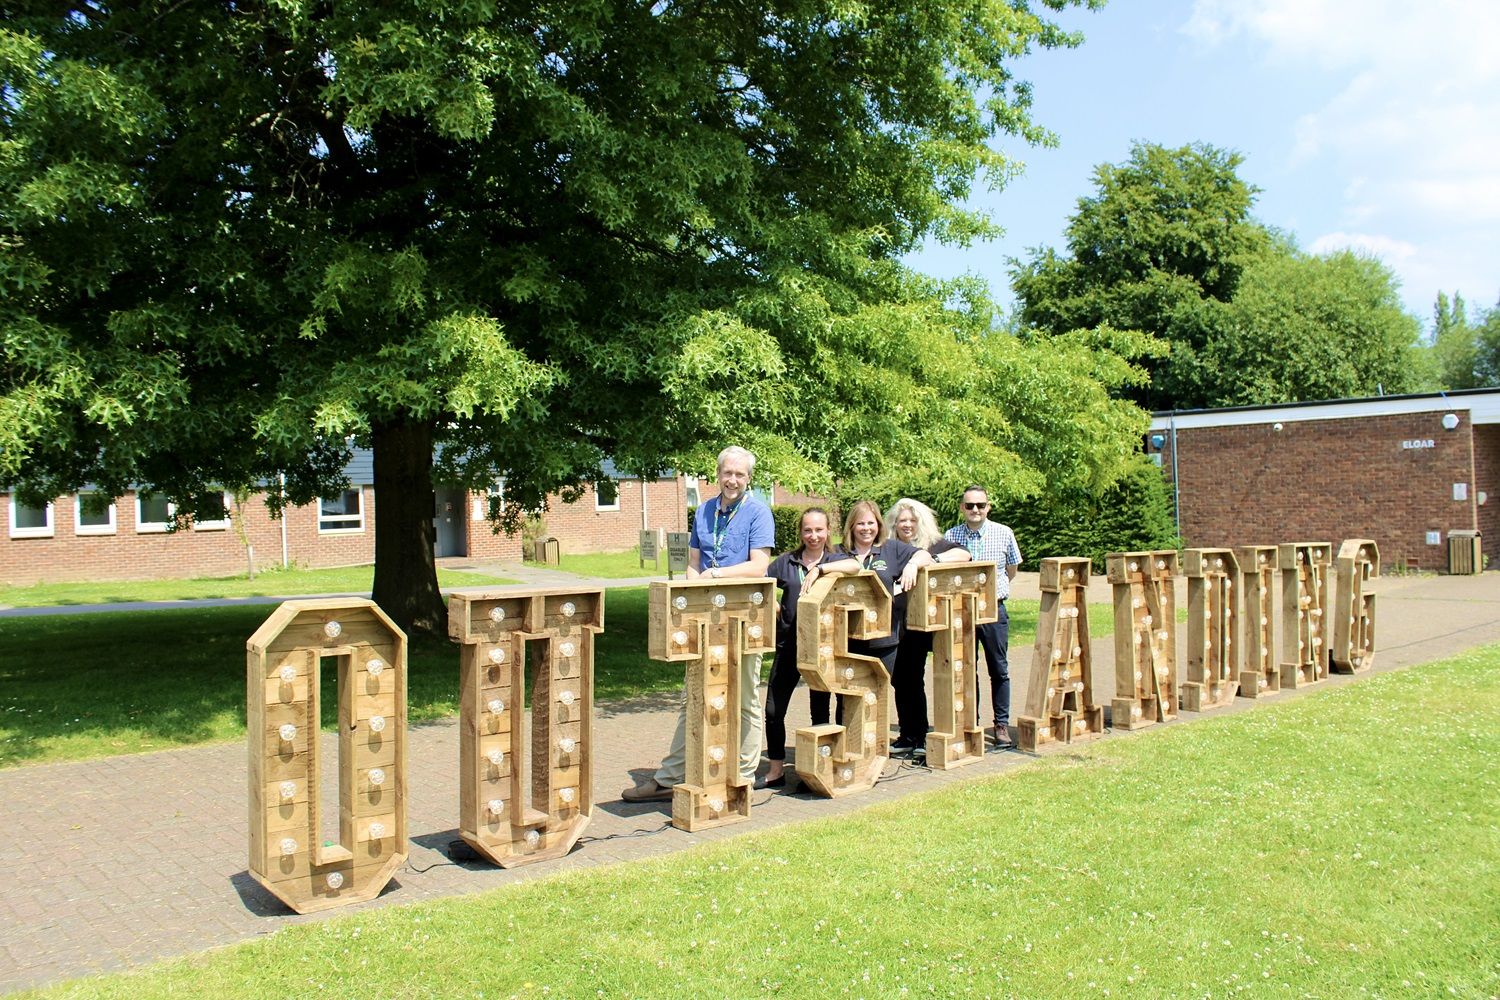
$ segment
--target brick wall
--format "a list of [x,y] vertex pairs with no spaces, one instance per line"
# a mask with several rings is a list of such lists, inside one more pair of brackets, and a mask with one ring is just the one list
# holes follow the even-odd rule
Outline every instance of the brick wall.
[[[1177,429],[1180,521],[1185,544],[1192,546],[1231,546],[1307,540],[1337,543],[1347,537],[1368,537],[1377,541],[1384,566],[1395,566],[1399,560],[1417,560],[1422,569],[1445,568],[1448,530],[1476,528],[1475,475],[1495,477],[1500,458],[1500,427],[1473,428],[1467,410],[1457,410],[1462,422],[1454,432],[1442,429],[1440,412],[1325,420],[1285,421],[1277,432],[1272,419],[1253,425]],[[1170,481],[1172,473],[1171,433],[1163,453],[1163,470]],[[1454,482],[1470,483],[1467,501],[1452,500]],[[1428,531],[1441,531],[1442,545],[1426,545]],[[1403,448],[1403,442],[1429,442],[1433,447]],[[1476,462],[1476,444],[1485,448],[1484,458]]]
[[[115,501],[115,532],[108,534],[80,534],[72,495],[55,498],[52,537],[10,538],[10,498],[0,502],[0,581],[17,585],[59,581],[229,576],[246,572],[246,551],[234,526],[206,531],[189,525],[170,532],[140,532],[135,493],[129,493]],[[316,506],[287,508],[286,515],[287,543],[291,561],[303,566],[324,567],[367,563],[373,560],[373,488],[364,487],[365,530],[357,533],[319,533]],[[281,523],[271,519],[263,498],[255,496],[245,504],[244,518],[258,568],[280,566],[282,556]]]
[[[554,496],[549,499],[549,508],[542,515],[546,534],[558,537],[563,553],[582,553],[619,551],[637,546],[642,529],[642,483],[638,480],[618,480],[618,509],[598,510],[595,490],[591,485],[575,503],[569,504]],[[648,481],[645,485],[646,526],[653,530],[687,531],[685,483],[680,479]],[[521,559],[520,535],[496,534],[484,516],[486,497],[473,493],[469,497],[469,558]]]
[[[1474,477],[1477,511],[1477,526],[1483,535],[1482,544],[1484,553],[1491,557],[1491,567],[1500,568],[1500,527],[1500,425],[1481,425],[1473,427],[1475,468]],[[1486,504],[1477,505],[1477,492],[1485,492]]]

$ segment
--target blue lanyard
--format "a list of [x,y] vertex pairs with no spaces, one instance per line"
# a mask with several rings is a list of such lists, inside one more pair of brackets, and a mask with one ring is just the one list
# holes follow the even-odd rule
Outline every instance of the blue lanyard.
[[711,556],[711,567],[719,566],[720,551],[730,523],[737,514],[740,507],[744,501],[743,494],[740,499],[735,502],[726,514],[719,501],[715,501],[716,509],[713,533],[714,547]]

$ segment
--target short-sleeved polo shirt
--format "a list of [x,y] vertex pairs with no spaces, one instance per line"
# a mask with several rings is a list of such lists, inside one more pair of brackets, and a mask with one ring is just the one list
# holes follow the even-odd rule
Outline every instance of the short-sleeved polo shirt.
[[[946,539],[968,549],[975,561],[994,561],[1003,572],[1010,565],[1020,565],[1022,558],[1013,531],[1006,525],[986,519],[978,532],[970,528],[964,522],[948,530],[945,535]],[[1008,598],[1009,578],[1007,573],[1001,572],[997,577],[997,598],[1002,601]]]
[[713,567],[729,567],[749,561],[751,551],[755,549],[773,549],[775,544],[775,526],[771,509],[751,494],[746,493],[738,503],[727,511],[730,515],[716,535],[716,524],[719,512],[718,497],[701,503],[695,513],[688,543],[700,553],[699,569],[705,571]]

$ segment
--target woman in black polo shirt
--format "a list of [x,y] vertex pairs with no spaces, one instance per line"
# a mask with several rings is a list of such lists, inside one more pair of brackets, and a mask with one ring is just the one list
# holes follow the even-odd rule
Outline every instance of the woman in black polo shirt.
[[[814,507],[804,510],[799,521],[800,547],[779,556],[771,562],[766,574],[775,580],[781,594],[778,612],[775,653],[765,705],[765,729],[769,767],[762,783],[765,787],[782,787],[785,783],[785,717],[790,698],[800,679],[797,663],[796,623],[797,603],[804,586],[813,583],[829,560],[838,558],[841,553],[829,549],[829,517],[825,510]],[[827,692],[809,691],[812,723],[817,726],[828,722],[831,695]]]
[[[892,674],[892,683],[898,720],[899,735],[891,748],[893,756],[906,756],[925,748],[928,720],[925,684],[926,661],[932,647],[932,633],[903,629]],[[885,515],[893,537],[926,550],[939,562],[961,562],[970,560],[970,553],[963,546],[945,539],[930,508],[918,501],[903,497],[895,503]],[[903,592],[893,603],[893,615],[905,621],[908,594]]]

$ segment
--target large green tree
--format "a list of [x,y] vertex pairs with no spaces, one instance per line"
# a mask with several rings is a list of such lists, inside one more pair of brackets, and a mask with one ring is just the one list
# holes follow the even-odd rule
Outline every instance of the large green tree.
[[1240,155],[1200,143],[1173,149],[1139,142],[1123,164],[1104,164],[1095,171],[1096,193],[1081,200],[1065,231],[1066,250],[1044,249],[1012,268],[1021,324],[1052,336],[1103,324],[1152,334],[1164,344],[1160,357],[1146,361],[1151,381],[1133,395],[1153,409],[1179,409],[1324,398],[1417,388],[1422,374],[1416,358],[1418,323],[1401,311],[1394,275],[1376,261],[1345,252],[1321,257],[1300,252],[1290,240],[1269,231],[1251,216],[1257,190],[1239,177]]
[[[205,488],[287,479],[286,499],[301,503],[334,484],[351,440],[373,446],[377,497],[375,598],[404,625],[440,624],[430,533],[434,445],[441,445],[439,476],[476,487],[503,477],[513,510],[538,506],[549,491],[596,478],[605,455],[633,473],[703,464],[721,442],[741,439],[766,455],[765,472],[810,487],[912,454],[910,400],[939,397],[927,354],[907,354],[912,316],[932,313],[933,295],[896,263],[920,239],[967,240],[992,228],[961,205],[976,181],[1001,181],[1010,167],[994,140],[1045,141],[1007,64],[1031,48],[1077,44],[1023,0],[902,0],[868,5],[796,0],[759,5],[637,0],[152,3],[0,2],[0,485],[39,499],[91,482],[116,495],[136,483],[165,492],[189,508]],[[999,464],[1018,455],[1004,441],[971,446],[965,459]]]

